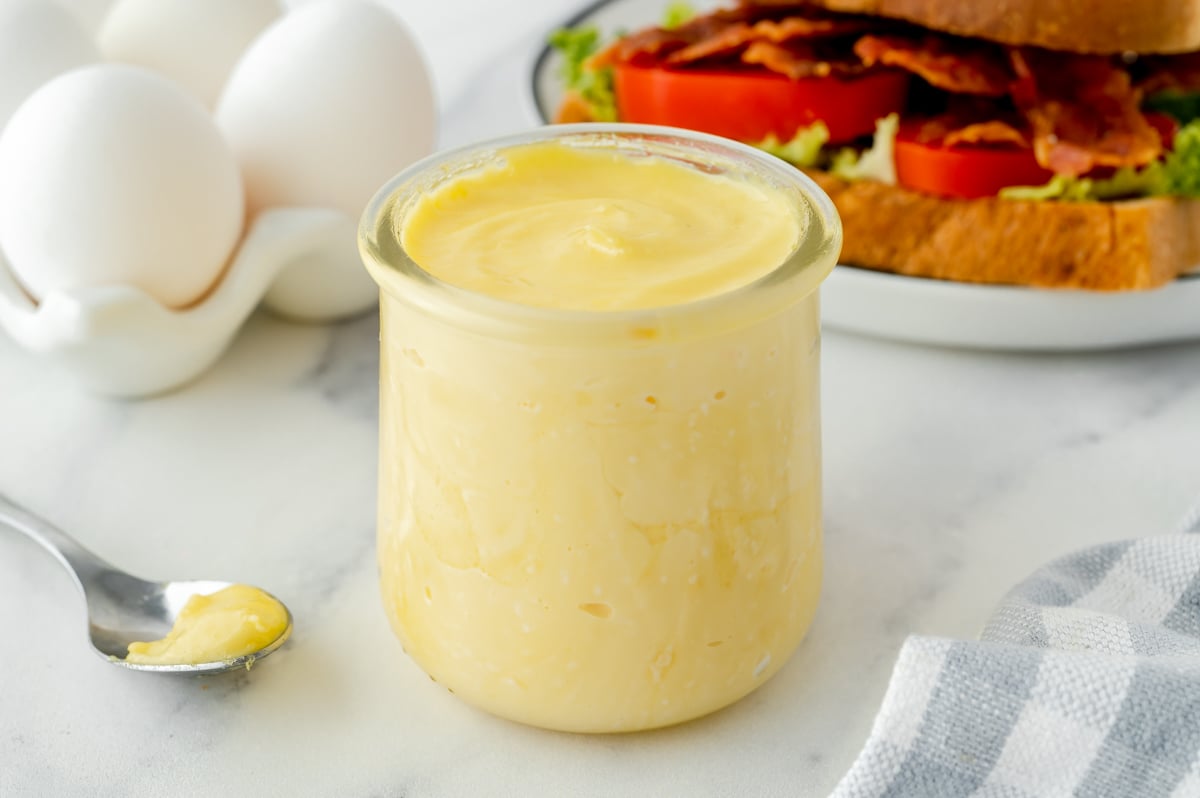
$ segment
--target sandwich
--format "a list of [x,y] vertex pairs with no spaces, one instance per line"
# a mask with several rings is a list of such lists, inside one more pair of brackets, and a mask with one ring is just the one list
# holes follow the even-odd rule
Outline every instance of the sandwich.
[[1196,0],[971,0],[749,0],[698,16],[674,4],[660,23],[604,41],[594,28],[558,31],[550,41],[562,54],[566,95],[555,122],[617,121],[685,127],[735,139],[782,157],[809,174],[833,199],[846,229],[842,263],[905,275],[966,282],[1104,291],[1155,289],[1200,266],[1200,2]]

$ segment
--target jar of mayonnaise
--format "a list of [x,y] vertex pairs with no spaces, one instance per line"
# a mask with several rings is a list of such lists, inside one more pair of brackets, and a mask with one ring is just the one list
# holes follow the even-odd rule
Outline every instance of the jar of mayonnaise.
[[804,174],[783,162],[731,141],[674,129],[617,125],[551,127],[435,156],[396,177],[371,202],[361,226],[362,257],[381,290],[379,556],[384,604],[405,649],[432,677],[464,700],[506,718],[551,729],[591,732],[631,731],[678,723],[728,705],[761,685],[784,664],[813,622],[822,576],[818,288],[840,254],[841,227],[831,202]]

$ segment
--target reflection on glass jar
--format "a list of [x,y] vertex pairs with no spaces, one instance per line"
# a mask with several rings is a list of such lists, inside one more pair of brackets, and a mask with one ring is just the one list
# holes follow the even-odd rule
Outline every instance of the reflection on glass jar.
[[[389,616],[408,653],[436,680],[478,707],[532,725],[575,731],[632,731],[680,722],[725,706],[759,686],[785,662],[811,625],[821,582],[821,545],[818,285],[832,267],[840,245],[840,228],[829,201],[800,173],[740,146],[705,136],[655,128],[572,126],[539,131],[440,157],[396,178],[372,203],[363,224],[363,257],[381,287],[381,366],[379,551],[383,596]],[[802,232],[788,256],[745,286],[715,296],[658,308],[596,312],[527,306],[450,286],[417,267],[401,244],[405,218],[428,192],[503,158],[505,148],[549,140],[565,146],[619,151],[631,158],[665,158],[772,186],[798,213]]]

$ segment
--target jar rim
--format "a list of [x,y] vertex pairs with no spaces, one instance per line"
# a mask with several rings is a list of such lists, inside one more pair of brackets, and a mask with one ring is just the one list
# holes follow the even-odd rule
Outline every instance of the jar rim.
[[[780,311],[814,293],[836,263],[841,248],[842,230],[838,214],[827,194],[803,170],[753,147],[712,135],[672,127],[618,123],[585,123],[545,126],[436,153],[408,167],[386,183],[368,203],[359,223],[359,248],[363,262],[383,294],[430,314],[451,317],[456,324],[491,334],[520,336],[521,331],[556,331],[571,339],[591,337],[606,330],[657,330],[663,333],[694,327],[697,319],[713,333],[736,323],[736,316],[748,321]],[[728,291],[681,303],[639,309],[603,310],[547,308],[502,299],[449,283],[426,271],[407,254],[400,239],[401,221],[422,192],[502,157],[504,150],[544,142],[628,151],[635,154],[671,157],[697,167],[755,175],[786,191],[798,201],[802,231],[792,252],[766,274]]]

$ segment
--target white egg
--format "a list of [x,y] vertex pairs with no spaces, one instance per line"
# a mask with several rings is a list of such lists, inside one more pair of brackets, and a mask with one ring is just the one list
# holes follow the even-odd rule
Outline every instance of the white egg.
[[235,160],[203,105],[167,79],[140,68],[119,65],[94,65],[60,76],[38,90],[19,108],[0,137],[0,246],[14,274],[35,298],[92,285],[134,284],[167,307],[180,308],[196,302],[217,282],[240,237],[244,219],[244,194]]
[[100,49],[107,59],[146,67],[157,71],[186,87],[210,107],[214,105],[234,65],[254,38],[280,15],[281,9],[276,0],[119,0],[106,18],[99,36]]
[[60,74],[74,68],[101,60],[93,41],[72,14],[57,5],[41,0],[8,0],[0,3],[0,130],[4,126],[17,107],[41,85]]
[[113,0],[55,0],[56,3],[70,11],[90,35],[94,35],[99,29],[106,15],[113,4]]
[[338,208],[357,219],[373,193],[390,177],[433,150],[437,115],[426,64],[405,27],[389,10],[369,2],[337,1],[309,4],[288,14],[261,35],[236,66],[216,109],[217,123],[230,142],[243,169],[250,212],[278,206],[317,206]]

